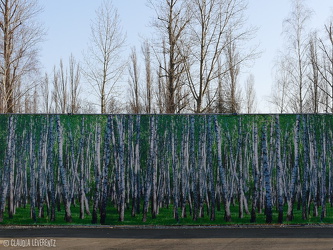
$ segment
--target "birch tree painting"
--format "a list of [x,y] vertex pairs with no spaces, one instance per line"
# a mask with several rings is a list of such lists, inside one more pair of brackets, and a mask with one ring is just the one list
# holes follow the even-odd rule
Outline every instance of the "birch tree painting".
[[[16,217],[19,209],[27,210],[33,223],[46,217],[50,223],[59,220],[59,213],[64,214],[63,221],[68,223],[88,218],[92,224],[124,223],[136,217],[144,223],[161,218],[160,211],[170,211],[169,215],[176,225],[186,219],[199,223],[203,217],[217,224],[234,222],[257,223],[259,217],[265,218],[263,223],[284,223],[296,220],[306,222],[312,217],[324,222],[333,216],[328,212],[333,202],[332,146],[333,136],[332,129],[333,119],[332,115],[191,115],[0,115],[0,224]],[[77,206],[79,211],[78,219],[72,214]]]

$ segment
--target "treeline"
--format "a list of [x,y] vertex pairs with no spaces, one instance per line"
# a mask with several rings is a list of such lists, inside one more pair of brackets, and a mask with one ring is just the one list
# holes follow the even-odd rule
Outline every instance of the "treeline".
[[[247,0],[169,0],[157,1],[147,0],[147,4],[154,12],[151,22],[151,37],[142,38],[139,46],[130,48],[126,47],[126,33],[122,27],[121,18],[111,0],[103,0],[97,10],[90,27],[90,42],[82,55],[69,55],[68,63],[62,59],[50,70],[43,75],[40,70],[39,57],[40,45],[45,36],[45,31],[38,22],[38,15],[41,11],[37,0],[7,0],[0,3],[0,18],[6,20],[0,30],[0,41],[3,45],[0,49],[0,113],[96,113],[167,114],[182,113],[258,113],[254,74],[243,74],[261,54],[259,46],[255,44],[257,28],[250,25],[247,19],[248,4]],[[290,14],[283,21],[283,35],[286,41],[275,59],[275,75],[272,85],[272,92],[267,101],[272,111],[279,113],[333,113],[333,26],[331,20],[314,29],[309,26],[314,12],[301,0],[291,0]]]
[[[255,37],[256,28],[247,25],[246,15],[247,5],[246,0],[216,0],[212,1],[166,0],[156,2],[148,0],[147,4],[156,13],[151,22],[151,37],[144,38],[139,48],[126,48],[126,36],[117,10],[111,0],[103,0],[92,19],[90,31],[90,42],[82,55],[69,56],[68,64],[62,59],[55,63],[54,69],[42,75],[39,69],[39,47],[46,33],[37,21],[40,10],[37,0],[32,0],[30,4],[23,0],[7,0],[0,3],[0,18],[12,17],[0,31],[0,41],[3,40],[4,48],[0,48],[0,61],[4,62],[0,71],[0,99],[0,113],[165,113],[231,113],[240,112],[243,104],[239,79],[244,66],[259,56],[255,45],[253,49],[246,45]],[[254,76],[248,78],[247,91],[248,95],[244,95],[244,112],[255,112]]]
[[293,0],[290,13],[283,22],[284,27],[283,29],[284,43],[283,47],[276,57],[274,84],[272,86],[272,93],[270,100],[274,107],[274,112],[285,113],[333,113],[333,94],[332,90],[333,84],[333,20],[333,16],[328,17],[328,21],[320,27],[311,27],[311,22],[315,15],[305,2],[300,0]]
[[[125,211],[130,210],[132,216],[141,216],[144,222],[148,218],[157,218],[161,207],[172,209],[175,221],[190,216],[195,220],[206,215],[213,221],[232,221],[231,206],[239,207],[239,217],[243,218],[244,214],[251,214],[251,222],[255,222],[258,214],[265,214],[267,223],[289,221],[294,220],[294,209],[300,209],[305,222],[310,214],[323,220],[326,216],[326,204],[333,205],[332,146],[332,115],[244,115],[240,116],[202,115],[25,115],[2,115],[0,119],[0,148],[0,221],[15,217],[16,208],[29,207],[32,221],[45,216],[54,222],[57,210],[64,209],[66,222],[72,222],[71,209],[73,205],[80,205],[80,219],[88,215],[92,217],[92,223],[106,224],[108,206],[114,206],[119,215],[119,221],[124,221]],[[224,211],[224,218],[216,217],[216,211]],[[274,209],[278,210],[278,219],[272,216]]]

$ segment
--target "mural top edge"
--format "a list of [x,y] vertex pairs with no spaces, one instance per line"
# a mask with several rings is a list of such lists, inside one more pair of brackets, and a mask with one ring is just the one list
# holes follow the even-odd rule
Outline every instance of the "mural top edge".
[[145,114],[123,113],[116,113],[118,114],[110,113],[102,114],[98,113],[94,114],[82,113],[83,114],[63,113],[0,113],[0,116],[12,116],[10,115],[19,116],[54,116],[58,115],[63,116],[111,116],[109,115],[116,116],[217,116],[271,116],[277,116],[275,115],[284,116],[304,115],[317,116],[332,116],[333,114],[333,113],[249,113],[251,114],[245,113],[190,113],[174,114],[176,113],[168,114]]

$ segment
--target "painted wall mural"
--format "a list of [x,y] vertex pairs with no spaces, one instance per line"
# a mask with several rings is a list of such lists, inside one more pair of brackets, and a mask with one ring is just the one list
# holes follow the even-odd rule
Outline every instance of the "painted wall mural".
[[[32,222],[43,216],[48,216],[51,222],[55,220],[58,206],[65,210],[65,221],[72,222],[71,210],[74,204],[80,206],[80,218],[91,216],[91,223],[106,224],[106,219],[109,215],[108,206],[115,206],[119,222],[125,220],[125,211],[130,210],[130,216],[140,216],[143,222],[150,218],[157,218],[161,207],[170,209],[175,222],[186,216],[196,221],[203,216],[209,216],[210,221],[229,222],[234,219],[231,210],[235,207],[239,208],[237,217],[241,218],[250,213],[249,222],[256,223],[258,214],[265,214],[265,223],[281,223],[295,220],[295,210],[300,211],[298,220],[307,221],[308,217],[318,217],[323,221],[333,215],[327,213],[328,206],[333,206],[333,155],[332,149],[333,135],[332,131],[333,115],[0,115],[0,222],[16,216],[16,209],[24,207],[29,210]],[[223,211],[224,217],[217,217],[217,211]],[[275,210],[277,215],[273,216]]]

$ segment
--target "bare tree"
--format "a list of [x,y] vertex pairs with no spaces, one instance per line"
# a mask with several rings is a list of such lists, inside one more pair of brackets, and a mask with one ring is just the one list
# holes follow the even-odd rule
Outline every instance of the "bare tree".
[[59,104],[61,99],[61,95],[62,97],[63,95],[61,92],[61,90],[59,84],[59,76],[56,68],[54,65],[53,74],[53,78],[52,83],[53,87],[52,94],[52,101],[53,109],[52,107],[53,112],[58,113],[59,113],[61,109]]
[[270,97],[269,98],[269,102],[273,105],[275,112],[282,113],[287,113],[290,107],[289,103],[290,99],[290,89],[291,85],[290,80],[290,76],[288,71],[289,63],[290,63],[283,55],[282,57],[278,59],[276,63],[275,76],[275,83],[272,87],[272,93]]
[[[224,6],[223,1],[213,0],[214,1],[197,0],[192,3],[193,21],[191,24],[191,35],[192,33],[191,41],[193,41],[193,51],[198,52],[193,55],[193,61],[197,61],[197,65],[188,61],[186,69],[192,94],[195,101],[195,105],[192,109],[197,113],[205,112],[205,109],[211,104],[204,105],[204,99],[209,87],[210,82],[216,77],[215,70],[215,66],[218,62],[218,60],[223,51],[225,43],[223,39],[229,23],[228,22],[229,18],[234,14],[227,6]],[[198,74],[193,73],[198,71]]]
[[85,55],[85,60],[86,66],[84,72],[86,78],[92,87],[100,102],[101,113],[106,113],[108,108],[112,102],[111,102],[114,98],[116,84],[120,79],[125,66],[120,57],[120,52],[121,52],[125,42],[125,35],[123,34],[119,16],[117,11],[110,0],[104,0],[96,12],[96,18],[91,27],[91,39],[88,51]]
[[[57,113],[79,113],[81,106],[80,93],[81,95],[80,84],[81,71],[80,64],[76,60],[72,54],[69,59],[69,69],[65,68],[62,58],[60,61],[58,70],[57,67],[54,67],[53,78],[52,100],[53,106],[53,111]],[[44,96],[44,99],[49,97]],[[45,83],[48,81],[46,78]],[[48,88],[46,85],[44,88]],[[48,100],[44,100],[45,103]],[[44,95],[47,95],[45,92]]]
[[317,38],[317,34],[313,33],[311,36],[309,43],[309,61],[310,67],[308,75],[308,78],[310,82],[309,87],[310,92],[309,105],[309,111],[313,113],[319,113],[319,112],[321,97],[320,98],[321,93],[320,89],[322,85],[321,82],[321,77],[318,68],[319,60]]
[[322,61],[316,65],[320,75],[323,79],[323,85],[318,85],[323,92],[324,98],[322,102],[325,106],[325,111],[333,113],[333,21],[330,21],[329,25],[325,25],[325,29],[326,39],[320,38],[319,41],[319,47],[322,52],[323,56]]
[[184,35],[187,27],[191,19],[187,2],[183,0],[164,0],[157,3],[151,0],[149,2],[156,12],[157,18],[153,25],[159,33],[162,42],[158,45],[163,58],[158,57],[159,61],[159,66],[162,70],[162,75],[159,77],[165,77],[165,113],[179,113],[184,107],[179,104],[183,102],[182,91],[184,87],[184,81],[181,81],[185,74],[184,60],[186,60],[184,47],[185,39]]
[[130,57],[129,72],[130,79],[129,80],[129,85],[130,97],[128,110],[130,113],[134,113],[137,114],[141,112],[140,93],[141,93],[140,88],[140,84],[139,80],[140,76],[140,69],[138,64],[137,53],[135,47],[133,47],[132,50]]
[[307,57],[307,49],[309,45],[308,41],[309,37],[306,28],[307,22],[310,20],[312,12],[304,4],[303,0],[291,0],[292,5],[292,9],[289,17],[284,20],[284,32],[287,43],[287,54],[285,58],[290,62],[287,69],[290,77],[291,86],[290,91],[291,96],[290,101],[290,107],[293,112],[301,113],[306,112],[306,100],[308,96],[308,82],[306,77],[308,68]]
[[37,87],[38,87],[36,84],[33,90],[32,108],[33,113],[35,113],[35,114],[39,112],[39,97]]
[[244,107],[246,111],[245,112],[249,114],[251,113],[255,113],[257,110],[257,105],[255,88],[254,86],[255,82],[254,75],[252,74],[250,74],[247,79],[245,85],[245,94]]
[[35,20],[41,10],[36,0],[2,0],[0,4],[0,75],[1,79],[0,84],[0,96],[2,101],[0,107],[0,111],[6,113],[12,113],[17,111],[17,104],[25,93],[29,90],[34,87],[34,83],[30,84],[28,78],[38,71],[38,45],[41,41],[44,35],[43,27]]
[[[219,60],[228,47],[234,46],[237,48],[242,43],[251,39],[256,30],[252,28],[246,28],[244,14],[247,6],[244,0],[229,0],[225,1],[219,0],[213,0],[209,1],[203,0],[196,0],[190,2],[193,17],[191,22],[190,29],[191,52],[190,59],[186,61],[186,68],[188,80],[192,95],[195,103],[191,108],[197,113],[205,112],[206,110],[211,108],[212,103],[217,95],[216,90],[216,81],[220,74],[226,74],[225,70],[220,71],[218,65]],[[238,54],[239,58],[233,58],[232,68],[227,67],[227,70],[233,70],[239,65],[245,61],[253,57],[256,51],[252,49],[242,55]],[[209,98],[205,97],[208,93],[213,96]],[[225,65],[229,63],[223,61],[221,65]],[[210,93],[210,89],[214,89],[214,93]],[[231,55],[236,56],[237,53]]]
[[40,111],[39,106],[39,96],[38,92],[39,84],[36,83],[35,86],[25,92],[24,96],[19,100],[18,100],[16,104],[16,108],[15,112],[18,113],[37,113]]
[[153,82],[152,69],[151,62],[152,64],[151,53],[151,45],[149,41],[145,40],[142,45],[141,50],[144,58],[145,72],[145,92],[143,95],[143,102],[144,108],[143,108],[146,113],[152,113],[153,109]]
[[218,76],[217,80],[218,84],[217,89],[217,96],[215,102],[215,112],[218,113],[227,113],[227,102],[226,98],[227,94],[227,88],[226,84],[224,80],[224,77],[222,73],[223,70],[222,67],[221,59],[219,59],[218,62]]
[[81,102],[80,98],[81,90],[80,86],[81,74],[81,68],[80,64],[76,60],[72,54],[69,59],[69,99],[70,107],[68,107],[68,112],[73,114],[79,112],[81,108]]
[[240,57],[239,53],[237,49],[235,41],[233,40],[231,32],[227,37],[227,43],[226,47],[224,51],[225,61],[225,71],[224,80],[226,81],[226,85],[227,95],[226,93],[227,111],[229,113],[239,113],[241,108],[241,93],[239,87],[238,89],[240,70],[240,62],[239,64]]
[[62,59],[61,58],[59,66],[59,70],[58,71],[56,67],[54,67],[53,78],[53,86],[52,97],[54,105],[54,112],[59,113],[67,113],[68,101],[68,85],[67,76],[64,67]]
[[156,96],[157,108],[159,113],[165,113],[166,93],[165,87],[166,83],[165,84],[166,80],[165,77],[162,77],[162,67],[159,67],[159,68],[156,73],[158,81],[157,80],[158,87],[157,85]]
[[46,73],[43,80],[42,81],[41,85],[42,103],[42,111],[46,113],[50,113],[51,111],[51,101],[52,101],[50,97],[49,81],[49,77],[47,73]]

